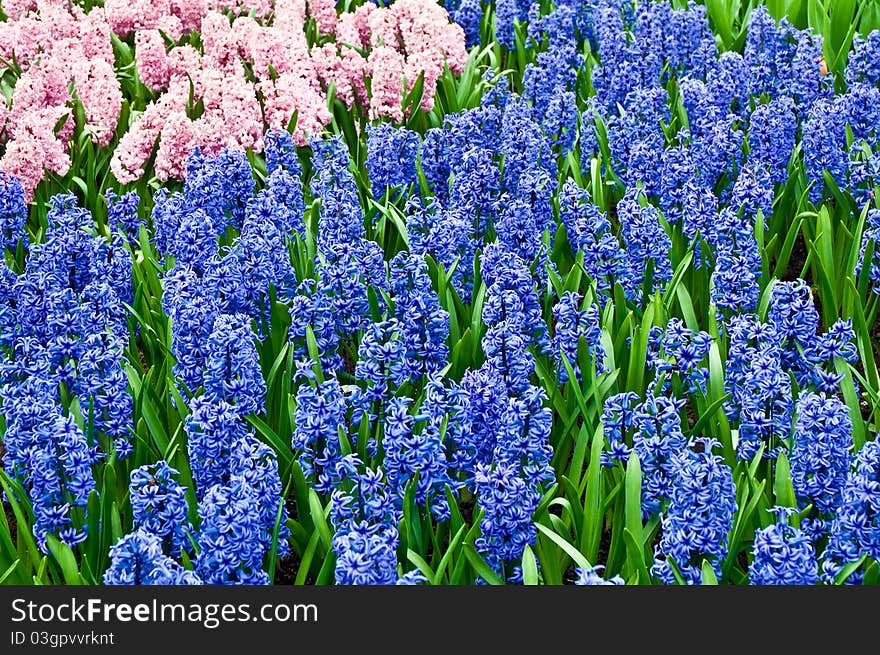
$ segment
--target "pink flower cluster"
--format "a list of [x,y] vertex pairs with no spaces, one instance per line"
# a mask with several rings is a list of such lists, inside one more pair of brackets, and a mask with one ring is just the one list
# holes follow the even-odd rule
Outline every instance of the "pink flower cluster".
[[[332,85],[336,97],[350,108],[357,104],[370,119],[388,118],[400,122],[404,117],[403,100],[421,75],[425,78],[421,106],[428,111],[433,105],[436,83],[446,65],[454,73],[460,73],[467,58],[463,32],[435,0],[399,0],[385,8],[369,2],[337,16],[335,0],[107,0],[87,13],[69,0],[5,0],[3,4],[8,20],[0,25],[0,57],[17,63],[21,71],[9,106],[0,101],[0,145],[5,145],[0,169],[19,177],[29,198],[47,170],[63,176],[70,167],[69,145],[75,129],[72,109],[76,98],[83,104],[86,134],[99,146],[108,146],[116,131],[122,103],[121,87],[115,73],[111,34],[133,41],[138,75],[143,84],[158,96],[141,111],[133,106],[131,120],[111,159],[111,170],[120,183],[132,182],[145,174],[145,166],[156,149],[154,172],[158,179],[182,178],[188,154],[197,146],[212,154],[227,146],[263,150],[261,137],[267,128],[286,128],[296,114],[294,138],[301,145],[329,124],[328,94]],[[305,33],[310,18],[321,33],[320,45],[310,45]],[[198,50],[185,36],[199,31]]]
[[6,0],[3,6],[9,20],[0,24],[0,57],[9,62],[15,61],[20,69],[10,108],[0,101],[0,144],[5,145],[0,168],[20,179],[29,200],[46,170],[64,176],[71,165],[68,144],[74,130],[73,97],[70,88],[82,104],[85,116],[84,129],[95,143],[103,147],[109,144],[115,132],[122,102],[121,88],[114,71],[114,58],[109,27],[102,8],[95,8],[86,13],[74,4],[61,0]]
[[[332,120],[326,97],[331,84],[337,97],[350,108],[356,103],[373,119],[384,117],[400,122],[403,118],[402,100],[420,76],[424,75],[423,109],[432,108],[436,83],[446,64],[453,73],[460,73],[467,58],[462,31],[435,0],[399,0],[387,8],[368,3],[337,17],[334,0],[240,0],[234,3],[174,0],[159,3],[168,13],[163,16],[138,9],[140,0],[122,5],[122,0],[110,0],[104,5],[111,25],[134,33],[137,68],[141,81],[160,96],[138,116],[119,144],[110,165],[119,182],[138,180],[158,138],[155,172],[158,179],[181,178],[189,152],[196,146],[211,154],[227,145],[262,150],[261,134],[268,128],[286,128],[296,114],[295,141],[304,146],[310,135],[318,133]],[[205,9],[197,27],[201,34],[201,51],[186,44],[167,48],[163,33],[172,39],[180,38],[180,30],[195,29],[194,22],[183,22],[180,6],[193,4]],[[313,19],[321,34],[334,39],[310,48],[305,31],[307,17]],[[201,112],[187,106],[190,91]],[[365,80],[372,79],[370,95]]]

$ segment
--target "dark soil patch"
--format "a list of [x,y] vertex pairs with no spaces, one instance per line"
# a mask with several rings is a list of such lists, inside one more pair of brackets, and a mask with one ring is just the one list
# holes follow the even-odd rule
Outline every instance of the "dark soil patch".
[[[10,537],[13,544],[16,544],[18,535],[17,530],[17,521],[11,505],[4,498],[2,501],[4,512],[9,529]],[[6,452],[3,441],[0,439],[0,465],[2,465]],[[4,496],[1,493],[0,496]]]
[[742,570],[746,572],[749,570],[749,566],[748,557],[746,551],[742,549],[737,557],[737,563],[741,566]]
[[[275,574],[273,584],[278,585],[294,585],[301,562],[301,558],[292,548],[290,554],[276,562]],[[289,518],[296,520],[298,516],[297,506],[295,497],[291,495],[285,501],[285,506]],[[309,575],[306,580],[306,584],[314,584],[314,579]]]
[[878,349],[878,344],[880,344],[880,321],[875,321],[869,330],[869,335],[873,353],[876,360],[880,359],[880,349]]
[[600,540],[597,558],[597,562],[591,563],[594,565],[599,564],[606,565],[610,549],[612,535],[609,530],[603,530]]
[[4,512],[8,526],[9,526],[10,538],[13,544],[17,544],[18,533],[17,532],[17,521],[13,511],[11,505],[4,500],[3,503]]
[[684,407],[685,412],[688,424],[689,430],[692,430],[698,419],[697,413],[696,412],[692,405],[690,397],[688,397]]
[[[293,585],[300,567],[301,559],[295,551],[291,551],[289,555],[277,561],[273,584],[278,585]],[[306,579],[306,584],[314,584],[314,579],[309,575]]]
[[475,507],[475,497],[470,497],[466,499],[462,499],[459,503],[459,510],[465,523],[470,526],[472,525],[474,509]]
[[350,375],[355,376],[356,360],[355,354],[356,350],[355,346],[346,342],[338,349],[343,363],[343,369]]

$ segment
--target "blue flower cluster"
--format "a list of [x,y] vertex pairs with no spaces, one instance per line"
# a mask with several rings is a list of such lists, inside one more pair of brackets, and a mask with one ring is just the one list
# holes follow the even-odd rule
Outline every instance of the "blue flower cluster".
[[657,396],[650,394],[640,403],[638,394],[629,391],[609,396],[605,401],[601,418],[605,439],[610,449],[603,453],[603,464],[610,466],[626,462],[633,450],[639,458],[642,471],[642,512],[645,519],[661,514],[671,495],[671,489],[676,472],[675,457],[688,443],[682,431],[680,411],[685,401],[663,395]]
[[819,317],[813,302],[810,289],[802,279],[787,282],[775,281],[772,286],[766,324],[755,315],[746,313],[731,316],[726,325],[730,341],[727,360],[725,386],[731,397],[725,408],[730,420],[739,421],[738,453],[742,459],[751,459],[764,446],[764,457],[775,458],[783,441],[791,435],[794,407],[792,378],[800,391],[812,390],[826,395],[819,404],[830,406],[828,411],[840,415],[834,408],[844,404],[834,395],[840,393],[843,375],[837,372],[835,360],[854,362],[857,357],[851,320],[838,320],[825,333],[819,332]]
[[733,526],[733,520],[737,507],[732,472],[720,456],[713,454],[713,447],[718,445],[714,439],[694,439],[675,456],[670,505],[662,519],[662,537],[655,549],[655,563],[651,570],[666,584],[675,584],[673,564],[686,584],[697,584],[701,583],[703,562],[708,562],[718,578],[721,574],[721,562],[727,554],[729,533]]
[[233,476],[227,483],[212,486],[203,496],[199,506],[200,527],[199,540],[200,552],[196,560],[196,571],[207,584],[230,584],[257,585],[269,583],[268,575],[262,568],[266,549],[265,528],[259,495],[252,485],[241,476]]
[[[857,561],[863,555],[875,559],[880,559],[880,481],[880,442],[870,440],[855,455],[853,467],[849,471],[840,496],[840,501],[831,525],[829,543],[823,556],[822,569],[823,580],[831,581],[838,575],[845,564]],[[856,582],[859,574],[851,577],[849,581]]]
[[333,549],[337,556],[335,572],[336,583],[342,585],[369,585],[414,584],[420,580],[411,575],[398,575],[396,550],[399,544],[398,522],[400,514],[381,472],[367,467],[353,454],[340,460],[338,476],[347,481],[332,492],[330,517],[335,530],[332,542]]
[[749,581],[751,585],[813,585],[819,582],[818,565],[814,548],[808,535],[800,529],[789,524],[789,517],[797,511],[792,508],[776,507],[771,510],[777,515],[777,521],[765,528],[756,530],[755,538],[752,548],[753,559],[749,567]]
[[647,364],[657,375],[654,385],[666,391],[675,386],[684,394],[700,392],[706,395],[709,376],[707,361],[712,344],[709,333],[688,329],[681,319],[671,318],[664,328],[653,326],[648,334]]
[[146,530],[139,528],[123,537],[110,548],[111,564],[104,573],[102,581],[106,585],[200,585],[204,583],[195,572],[185,569],[177,562],[163,553],[160,537]]
[[851,463],[852,435],[852,424],[846,404],[838,398],[821,393],[806,392],[798,399],[791,448],[791,480],[801,507],[811,504],[819,516],[834,516],[840,501],[840,496]]
[[602,565],[596,565],[589,568],[575,567],[576,577],[574,581],[574,585],[590,586],[599,585],[603,586],[608,585],[618,586],[626,583],[618,574],[609,579],[605,579],[602,575],[602,571],[606,568]]
[[426,386],[424,399],[417,414],[410,413],[411,400],[405,397],[392,398],[388,407],[382,443],[383,457],[383,467],[389,487],[396,492],[399,502],[404,499],[409,481],[417,478],[415,493],[415,502],[429,508],[438,520],[446,520],[450,515],[450,509],[446,494],[447,485],[451,490],[459,485],[450,478],[443,432],[449,405],[448,392],[439,377],[430,379]]
[[609,371],[603,360],[605,353],[601,341],[601,332],[598,306],[594,304],[587,309],[580,309],[581,297],[577,292],[570,291],[563,293],[559,301],[553,308],[553,316],[555,320],[554,353],[557,361],[558,379],[562,384],[570,379],[564,361],[568,362],[574,372],[576,380],[581,381],[581,372],[579,364],[578,349],[581,339],[588,346],[590,355],[594,362],[595,375],[599,375]]
[[[21,483],[30,500],[35,519],[33,530],[40,548],[48,553],[47,537],[51,535],[72,546],[86,539],[86,509],[90,492],[96,487],[91,467],[110,452],[122,460],[132,453],[132,401],[124,364],[129,332],[124,304],[132,300],[131,257],[125,238],[116,231],[108,236],[95,231],[93,218],[70,193],[51,197],[45,233],[40,243],[32,243],[25,230],[27,214],[20,182],[5,174],[0,177],[0,230],[3,290],[0,294],[0,390],[5,426],[3,463],[7,472]],[[15,251],[23,245],[29,250],[22,270],[18,262],[7,263],[3,250]]]
[[132,511],[132,519],[135,526],[162,539],[164,552],[178,552],[182,548],[190,550],[188,539],[193,530],[187,517],[188,507],[185,495],[186,489],[178,483],[175,476],[179,473],[164,461],[160,461],[154,464],[142,466],[132,471],[130,478],[129,495]]
[[395,127],[388,122],[367,126],[367,159],[366,164],[371,184],[373,198],[380,199],[390,188],[403,187],[415,182],[417,178],[416,164],[420,140],[417,133],[402,127]]
[[401,328],[401,334],[406,350],[405,358],[409,377],[415,379],[437,373],[448,362],[448,347],[446,340],[449,333],[449,313],[441,307],[437,294],[433,289],[424,255],[401,252],[391,260],[389,273],[391,294],[394,302],[394,314]]
[[336,378],[331,378],[316,386],[302,384],[297,390],[292,443],[293,452],[298,453],[298,462],[318,493],[329,493],[342,481],[338,467],[342,458],[342,448],[340,442],[340,430],[347,432],[346,417],[348,406],[347,400]]
[[5,249],[15,250],[19,244],[27,245],[28,238],[25,226],[28,216],[27,207],[24,200],[24,193],[20,180],[0,170],[0,254]]

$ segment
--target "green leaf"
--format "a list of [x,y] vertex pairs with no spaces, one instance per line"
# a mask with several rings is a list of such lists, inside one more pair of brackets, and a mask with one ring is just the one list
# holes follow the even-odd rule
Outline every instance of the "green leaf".
[[586,557],[571,544],[560,535],[548,527],[540,523],[536,523],[537,529],[563,550],[576,565],[587,570],[592,567]]
[[477,552],[471,543],[465,543],[463,547],[463,551],[468,561],[475,570],[485,581],[491,585],[503,585],[504,581],[496,574]]
[[461,525],[449,542],[449,544],[440,561],[433,579],[433,584],[438,585],[442,583],[444,573],[459,545],[467,529],[468,525]]
[[324,547],[327,552],[332,551],[331,544],[332,539],[330,529],[325,517],[325,511],[316,492],[312,488],[309,491],[309,503],[310,515],[317,531],[320,535]]
[[54,536],[50,534],[46,537],[48,547],[53,556],[60,566],[62,574],[67,585],[82,585],[82,580],[76,558],[72,551],[68,545],[60,541]]
[[436,575],[427,562],[417,553],[411,549],[407,549],[407,559],[419,569],[429,581],[435,579]]
[[712,566],[705,558],[702,563],[701,572],[701,580],[703,585],[709,585],[716,586],[718,585],[718,581]]
[[636,542],[642,546],[644,542],[643,533],[641,498],[642,474],[638,454],[633,449],[627,463],[625,477],[625,526],[636,538]]
[[843,585],[848,577],[851,575],[863,564],[867,557],[867,554],[863,553],[859,559],[844,565],[834,579],[834,585]]
[[15,570],[21,562],[20,557],[14,561],[0,577],[0,585],[2,585],[10,576]]
[[583,524],[580,534],[580,546],[588,559],[594,559],[598,556],[599,545],[603,523],[602,500],[600,491],[601,479],[601,455],[604,443],[601,424],[593,437],[590,457],[590,461],[585,479],[586,487]]
[[539,585],[538,571],[537,564],[534,553],[529,545],[526,545],[523,554],[522,560],[523,584],[529,586]]
[[796,507],[796,501],[792,483],[790,467],[787,456],[784,451],[780,451],[779,455],[776,461],[776,467],[774,479],[774,493],[776,504],[783,507]]
[[638,575],[640,583],[645,585],[650,584],[651,580],[650,573],[645,562],[644,549],[644,545],[639,542],[636,537],[628,528],[624,528],[623,533],[627,556],[627,561]]

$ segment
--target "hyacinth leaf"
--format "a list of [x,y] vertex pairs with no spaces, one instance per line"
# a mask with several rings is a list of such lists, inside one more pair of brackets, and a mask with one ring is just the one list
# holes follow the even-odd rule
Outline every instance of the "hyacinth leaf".
[[695,312],[691,295],[685,286],[679,285],[676,289],[676,297],[681,314],[685,322],[689,329],[695,330],[699,330],[699,323]]
[[539,584],[539,578],[537,562],[533,551],[530,546],[526,545],[523,552],[522,562],[523,584],[527,586],[534,586]]
[[274,580],[277,563],[279,540],[281,533],[282,524],[284,517],[284,498],[289,497],[290,489],[292,483],[291,479],[284,490],[284,495],[278,501],[278,506],[273,523],[271,543],[269,551],[268,574],[270,580]]
[[313,364],[312,368],[315,374],[318,384],[324,383],[324,377],[320,362],[321,360],[320,353],[315,335],[311,325],[306,327],[306,340],[309,356]]
[[796,507],[796,502],[795,493],[792,485],[791,472],[788,458],[784,452],[780,452],[776,461],[776,467],[774,479],[774,493],[776,504],[783,507]]
[[[663,293],[663,303],[667,314],[671,309],[674,298],[679,298],[678,291],[683,288],[682,283],[688,270],[692,263],[694,254],[692,249],[689,249],[687,253],[679,263],[676,268],[672,278],[666,287]],[[686,321],[691,329],[696,329],[698,326],[695,317],[691,316],[691,321]],[[691,313],[693,316],[693,309],[691,304]]]
[[406,553],[408,561],[417,567],[425,576],[429,580],[433,580],[437,577],[435,573],[427,562],[417,553],[411,549],[407,549]]
[[843,585],[852,574],[860,568],[867,558],[867,554],[863,552],[857,560],[848,563],[844,565],[834,578],[833,585]]
[[[415,496],[418,484],[418,471],[416,471],[414,477],[407,481],[403,496],[403,517],[399,531],[403,545],[409,548],[415,548],[417,552],[424,552],[423,536],[421,533],[421,523],[415,501]],[[342,430],[342,426],[340,426],[340,433]]]
[[317,548],[321,538],[319,533],[316,529],[312,534],[306,547],[301,556],[300,566],[297,571],[295,582],[298,585],[304,585],[311,569]]
[[583,508],[579,500],[580,494],[575,484],[568,477],[563,475],[559,480],[560,489],[564,494],[566,498],[556,498],[553,502],[561,501],[565,503],[565,507],[570,515],[572,526],[578,536],[584,525],[583,519],[584,513]]
[[[575,442],[571,460],[569,467],[569,474],[566,479],[574,486],[576,490],[580,487],[583,468],[587,450],[590,443],[590,433],[585,425],[581,425]],[[574,497],[580,497],[581,493],[576,493]]]
[[[860,359],[864,364],[864,372],[869,384],[870,389],[876,390],[880,388],[880,376],[878,373],[873,354],[873,349],[870,342],[869,332],[864,311],[859,303],[854,303],[852,317]],[[852,279],[847,279],[847,284],[851,293],[853,290],[853,283]]]
[[703,435],[706,427],[717,420],[717,415],[722,412],[724,404],[731,398],[731,393],[726,393],[712,402],[705,410],[701,411],[699,416],[690,431],[691,435],[699,436]]
[[[866,568],[863,579],[863,584],[867,586],[875,586],[880,585],[880,567],[877,560],[871,560],[870,564]],[[2,583],[1,579],[0,583]]]
[[92,490],[89,495],[87,503],[87,519],[86,530],[88,537],[84,545],[84,556],[82,560],[84,574],[87,568],[94,579],[94,571],[101,571],[99,558],[102,554],[101,549],[101,542],[100,521],[102,514],[101,500],[96,490]]
[[290,451],[289,444],[282,439],[264,420],[253,414],[249,414],[244,417],[255,428],[257,432],[275,451],[283,461],[281,468],[286,470],[293,462],[293,455]]
[[33,516],[28,502],[24,501],[27,508],[27,515],[18,499],[27,497],[20,485],[9,477],[5,470],[0,469],[0,484],[3,490],[3,499],[11,508],[16,521],[17,534],[20,542],[24,541],[25,551],[28,557],[24,560],[27,565],[34,566],[40,561],[41,557],[30,527],[33,523]]
[[540,523],[535,523],[538,530],[564,552],[571,560],[575,565],[585,569],[590,568],[587,558],[576,548],[563,537],[552,529]]
[[462,524],[450,539],[447,547],[437,566],[435,574],[432,580],[432,584],[437,585],[442,584],[449,564],[459,551],[459,547],[464,536],[467,526]]
[[464,535],[457,553],[465,555],[456,559],[450,579],[450,584],[456,585],[461,584],[471,584],[475,581],[467,576],[471,574],[469,568],[470,560],[467,555],[466,550],[466,545],[470,544],[475,555],[476,552],[472,545],[474,540],[480,533],[480,523],[485,512],[478,506],[473,518],[473,523]]
[[42,586],[53,584],[50,580],[48,567],[49,561],[48,556],[43,556],[40,560],[32,579],[32,584]]
[[653,301],[647,308],[639,326],[633,333],[631,346],[629,352],[629,365],[626,380],[627,388],[642,389],[644,384],[647,342],[648,334],[654,323],[655,313],[655,305]]
[[630,455],[626,465],[625,482],[626,497],[625,506],[626,526],[636,539],[636,543],[644,543],[643,534],[641,486],[642,488],[642,473],[638,455],[634,450]]
[[855,0],[836,0],[832,2],[826,1],[826,10],[829,15],[829,22],[824,39],[829,56],[828,68],[832,70],[840,70],[850,48],[865,3],[860,3]]
[[644,552],[644,546],[642,546],[637,538],[628,528],[623,528],[623,538],[625,543],[627,556],[628,565],[638,574],[639,584],[646,585],[651,583],[651,576],[645,563]]
[[471,543],[465,542],[463,548],[463,552],[465,557],[479,576],[484,580],[491,585],[504,585],[504,582],[492,569],[479,554]]
[[337,559],[335,553],[331,551],[324,559],[316,577],[315,582],[316,585],[324,585],[331,584],[334,579],[335,568]]
[[708,561],[704,559],[701,568],[701,584],[704,585],[717,586],[719,583],[712,565]]
[[604,439],[601,426],[594,434],[591,444],[590,459],[585,477],[583,482],[586,486],[584,501],[584,510],[583,527],[580,532],[581,540],[579,545],[580,549],[590,561],[596,561],[599,547],[603,522],[601,487],[602,479],[601,472],[601,455],[604,445]]
[[3,585],[7,580],[11,578],[12,574],[16,571],[21,561],[20,559],[16,559],[0,576],[0,585]]
[[326,552],[331,551],[331,531],[326,518],[330,506],[325,510],[316,492],[312,489],[309,489],[308,504],[310,511],[310,515],[315,525],[316,530],[320,536],[321,540]]
[[[799,214],[794,220],[789,228],[776,260],[776,265],[774,269],[773,276],[777,278],[782,277],[787,269],[797,239],[801,232],[801,227],[805,218],[805,214]],[[804,267],[809,266],[809,259],[804,263]],[[802,275],[805,271],[800,271],[798,275]]]
[[25,584],[29,578],[24,568],[22,561],[22,557],[18,555],[16,546],[12,541],[10,527],[6,519],[5,512],[0,515],[0,564],[5,565],[8,563],[8,569],[4,574],[4,579],[11,579],[10,584]]
[[47,545],[55,560],[59,565],[65,584],[70,585],[79,585],[83,584],[76,558],[69,546],[56,538],[51,534],[47,536]]
[[866,432],[864,422],[860,419],[862,418],[861,409],[855,382],[853,378],[853,370],[851,365],[840,358],[835,358],[834,365],[838,374],[843,376],[841,384],[841,392],[846,403],[849,409],[850,418],[852,419],[852,431],[853,449],[857,452],[864,444],[866,440]]
[[682,586],[686,586],[687,584],[674,558],[670,554],[666,559],[674,578],[676,584]]

